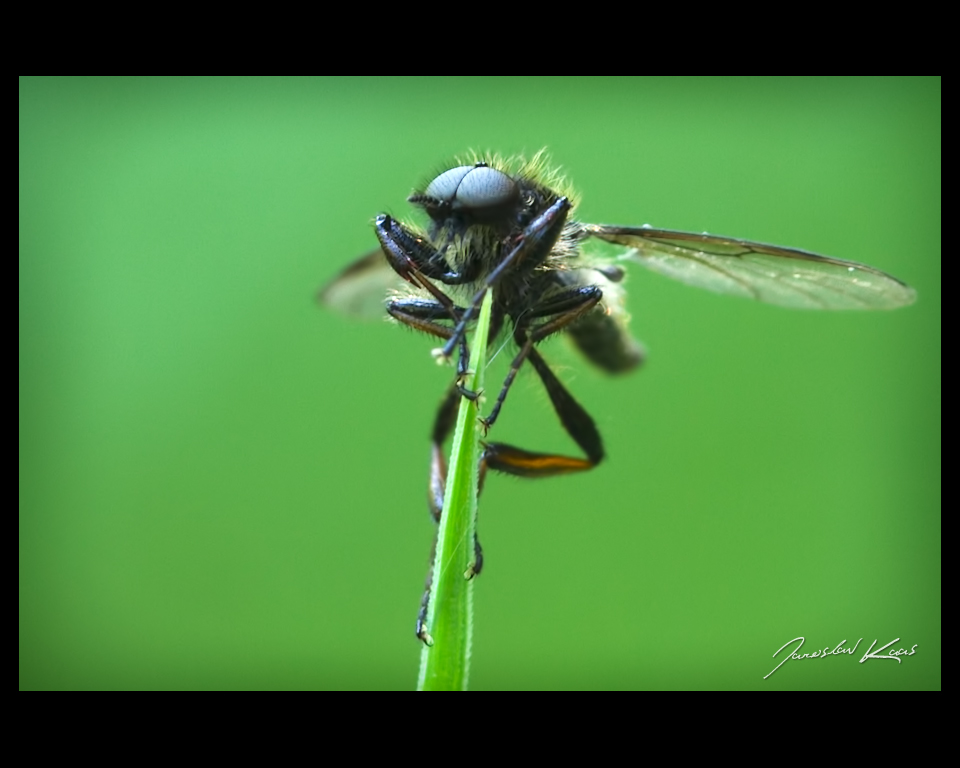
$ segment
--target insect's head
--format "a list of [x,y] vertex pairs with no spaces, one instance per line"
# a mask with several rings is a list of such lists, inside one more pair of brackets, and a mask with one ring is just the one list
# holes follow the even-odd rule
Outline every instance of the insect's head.
[[424,209],[436,226],[461,232],[475,225],[510,231],[525,226],[560,197],[565,195],[574,206],[577,198],[561,174],[548,166],[545,153],[541,151],[528,160],[520,157],[508,159],[475,155],[469,159],[464,158],[454,167],[441,173],[431,180],[421,192],[415,192],[407,200]]
[[463,220],[465,224],[494,224],[511,218],[521,202],[521,190],[516,180],[507,174],[482,162],[471,165],[457,166],[440,174],[430,182],[422,193],[415,193],[408,198],[409,202],[422,207],[433,220],[439,224],[447,222],[451,217]]

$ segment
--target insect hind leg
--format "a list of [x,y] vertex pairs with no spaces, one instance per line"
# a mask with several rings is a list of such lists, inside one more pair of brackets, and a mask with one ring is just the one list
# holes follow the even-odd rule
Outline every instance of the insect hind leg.
[[526,357],[541,378],[553,406],[564,428],[586,455],[586,459],[555,454],[536,453],[501,443],[486,443],[482,461],[488,468],[517,476],[533,478],[547,477],[592,469],[605,457],[602,439],[591,416],[573,397],[553,373],[539,352],[531,347]]

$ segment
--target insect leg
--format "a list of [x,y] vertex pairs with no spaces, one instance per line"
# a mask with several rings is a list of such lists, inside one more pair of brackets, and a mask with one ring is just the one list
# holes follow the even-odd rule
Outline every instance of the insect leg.
[[439,303],[425,299],[411,298],[409,299],[397,299],[389,302],[386,308],[389,315],[400,322],[416,330],[444,339],[448,339],[452,328],[441,324],[436,320],[452,320],[445,306]]
[[513,361],[490,415],[482,421],[487,430],[496,421],[505,399],[519,369],[535,344],[552,334],[557,332],[593,308],[602,299],[602,292],[597,286],[583,286],[560,293],[540,306],[525,318],[555,316],[552,320],[532,328],[528,338],[523,326],[519,325],[515,331],[514,338],[520,349]]
[[[444,499],[447,468],[443,452],[443,444],[455,426],[459,397],[458,387],[454,384],[450,388],[442,401],[435,419],[431,439],[431,465],[428,500],[428,505],[435,522],[439,524]],[[478,539],[475,535],[474,545],[475,553],[475,562],[472,567],[472,575],[480,574],[483,562],[482,549]],[[483,491],[486,469],[481,463],[479,476],[478,493]]]
[[[565,388],[533,345],[538,341],[559,330],[595,306],[601,297],[600,289],[582,289],[586,298],[567,312],[533,329],[527,339],[520,328],[518,342],[523,341],[521,351],[540,376],[563,427],[586,455],[587,459],[551,454],[536,453],[499,443],[489,443],[485,445],[483,460],[488,468],[519,476],[536,478],[592,469],[604,458],[604,451],[601,437],[592,418]],[[502,390],[497,403],[501,405],[506,392]]]
[[442,256],[425,240],[417,237],[388,216],[380,215],[375,222],[376,233],[388,263],[398,275],[411,284],[428,292],[448,311],[448,317],[455,321],[459,316],[450,298],[427,278],[444,274],[444,270],[436,265],[448,266]]
[[[455,382],[448,390],[441,403],[436,415],[431,436],[431,460],[428,496],[428,507],[435,523],[439,524],[444,500],[447,467],[443,452],[443,444],[455,426],[460,394],[458,386]],[[422,641],[429,644],[430,640],[426,625],[426,619],[432,592],[432,583],[434,574],[433,565],[436,556],[437,534],[435,533],[430,556],[430,563],[416,623],[416,636]],[[481,572],[483,564],[483,551],[474,524],[474,560],[467,575],[470,579]],[[479,482],[478,493],[482,492],[486,471],[486,465],[481,461],[479,469]]]
[[[410,327],[447,340],[452,332],[448,326],[441,325],[435,321],[441,319],[455,321],[462,309],[450,303],[454,314],[452,318],[446,305],[428,300],[414,298],[410,299],[398,299],[388,303],[387,312],[394,318]],[[468,374],[469,355],[467,351],[466,337],[462,337],[460,347],[460,356],[458,364],[458,387],[460,394],[475,401],[480,395],[468,389],[461,384]]]
[[435,418],[431,436],[431,459],[428,504],[432,516],[435,522],[439,523],[443,505],[447,470],[445,458],[443,452],[443,444],[454,428],[459,402],[459,393],[455,384],[449,388],[441,403]]
[[415,233],[388,215],[382,214],[375,219],[375,232],[389,264],[402,278],[420,287],[427,287],[410,278],[415,274],[438,280],[447,285],[457,285],[475,281],[483,265],[477,265],[472,269],[457,273],[451,269],[443,254],[439,251],[424,237]]
[[[403,279],[428,292],[447,310],[447,317],[456,324],[465,310],[455,306],[450,297],[426,278],[433,278],[449,286],[475,281],[482,263],[477,262],[473,268],[459,273],[451,270],[443,255],[426,240],[405,227],[390,216],[382,214],[375,221],[375,230],[388,263]],[[464,334],[460,334],[458,342],[460,353],[457,372],[461,382],[469,373],[469,352]],[[474,401],[479,395],[461,386],[460,393]],[[419,327],[414,324],[407,323],[413,327]]]
[[485,443],[484,461],[489,468],[505,473],[523,477],[537,478],[588,470],[596,466],[604,457],[602,440],[591,417],[576,401],[556,377],[537,350],[532,348],[527,357],[542,380],[564,428],[585,453],[588,459],[552,454],[535,453],[501,443]]
[[477,313],[487,290],[496,284],[504,273],[508,272],[522,262],[542,263],[549,254],[560,237],[571,206],[567,198],[561,197],[528,225],[521,234],[516,245],[486,278],[481,288],[474,296],[457,323],[450,338],[438,354],[448,359],[466,330],[467,324]]
[[565,429],[587,456],[591,466],[595,466],[605,457],[601,437],[592,418],[586,411],[572,396],[554,374],[540,353],[535,348],[530,354],[528,359],[539,375],[547,391],[555,410]]

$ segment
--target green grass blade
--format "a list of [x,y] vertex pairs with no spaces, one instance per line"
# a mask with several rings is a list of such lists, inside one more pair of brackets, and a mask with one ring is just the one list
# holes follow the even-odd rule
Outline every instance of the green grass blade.
[[[417,690],[467,690],[473,626],[473,580],[465,577],[471,570],[474,559],[474,537],[477,507],[479,446],[478,403],[461,398],[446,482],[444,504],[439,527],[433,570],[433,583],[426,624],[433,645],[423,645]],[[471,347],[471,365],[475,372],[465,385],[474,391],[482,391],[492,299],[489,290],[484,299]]]

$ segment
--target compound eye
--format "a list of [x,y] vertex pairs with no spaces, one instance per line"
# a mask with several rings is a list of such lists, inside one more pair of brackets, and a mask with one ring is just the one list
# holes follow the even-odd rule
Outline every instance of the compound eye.
[[518,187],[514,180],[506,174],[488,166],[472,167],[462,178],[456,191],[456,198],[451,201],[454,210],[463,209],[475,211],[503,207],[515,202],[518,194]]
[[423,196],[445,203],[455,203],[461,183],[466,176],[475,170],[474,166],[460,166],[446,171],[435,178],[424,191]]

